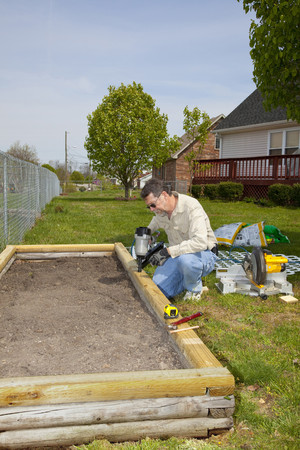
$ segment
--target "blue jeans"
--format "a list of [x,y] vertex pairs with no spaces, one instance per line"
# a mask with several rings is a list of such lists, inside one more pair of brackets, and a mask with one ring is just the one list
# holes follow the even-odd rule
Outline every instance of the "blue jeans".
[[206,250],[201,252],[185,254],[179,256],[175,258],[168,258],[162,266],[158,266],[154,273],[153,280],[154,282],[166,296],[169,299],[179,294],[185,290],[191,291],[196,293],[202,291],[202,277],[208,275],[214,268],[215,262],[217,258],[215,254],[209,250]]

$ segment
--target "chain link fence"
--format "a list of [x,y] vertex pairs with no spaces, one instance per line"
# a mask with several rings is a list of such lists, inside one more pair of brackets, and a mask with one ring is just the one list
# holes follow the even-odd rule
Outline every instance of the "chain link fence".
[[0,252],[4,249],[7,244],[16,244],[21,242],[26,231],[30,229],[35,223],[36,219],[44,208],[47,203],[54,197],[59,195],[61,191],[59,180],[55,174],[47,169],[36,165],[13,157],[0,151]]
[[183,194],[187,194],[188,189],[187,185],[187,181],[180,180],[166,181],[164,179],[164,183],[171,187],[171,190]]

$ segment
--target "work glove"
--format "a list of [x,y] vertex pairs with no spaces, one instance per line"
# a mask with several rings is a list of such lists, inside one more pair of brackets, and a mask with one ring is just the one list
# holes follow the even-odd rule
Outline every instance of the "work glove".
[[149,262],[152,266],[162,266],[165,262],[170,256],[167,249],[165,247],[159,251],[155,253],[150,257]]

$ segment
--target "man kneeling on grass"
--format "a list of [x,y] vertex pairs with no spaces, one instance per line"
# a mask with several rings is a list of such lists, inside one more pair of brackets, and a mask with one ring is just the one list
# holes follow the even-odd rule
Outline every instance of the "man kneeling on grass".
[[158,266],[152,279],[169,300],[186,289],[185,299],[199,300],[202,292],[202,277],[208,275],[214,268],[217,250],[217,241],[211,227],[209,219],[203,208],[196,199],[173,191],[162,180],[152,179],[146,183],[141,192],[141,196],[145,201],[147,207],[156,214],[148,226],[152,233],[160,229],[164,229],[168,237],[169,247],[161,250],[153,255],[151,263]]

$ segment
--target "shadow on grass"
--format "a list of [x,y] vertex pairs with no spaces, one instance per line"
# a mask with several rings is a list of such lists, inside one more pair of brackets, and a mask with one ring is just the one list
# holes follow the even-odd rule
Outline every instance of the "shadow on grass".
[[80,198],[74,197],[69,197],[63,196],[59,199],[65,202],[105,202],[118,201],[113,198],[109,198],[91,197]]
[[299,246],[300,242],[300,231],[288,231],[287,234],[288,239],[290,240],[290,244],[287,244],[286,247],[292,250],[295,245]]
[[125,201],[127,200],[121,200],[113,198],[101,197],[84,197],[86,198],[70,197],[63,196],[58,198],[63,201],[66,202],[100,202],[98,203],[105,202],[115,202],[119,204],[126,204],[130,203],[130,204],[134,203],[139,200],[140,202],[141,200],[142,199],[131,200]]
[[266,384],[279,379],[280,375],[278,369],[274,367],[271,361],[269,362],[265,360],[265,355],[255,350],[256,351],[251,351],[246,355],[241,355],[241,358],[237,361],[232,361],[227,363],[227,367],[236,380],[245,384],[248,385],[256,383]]

